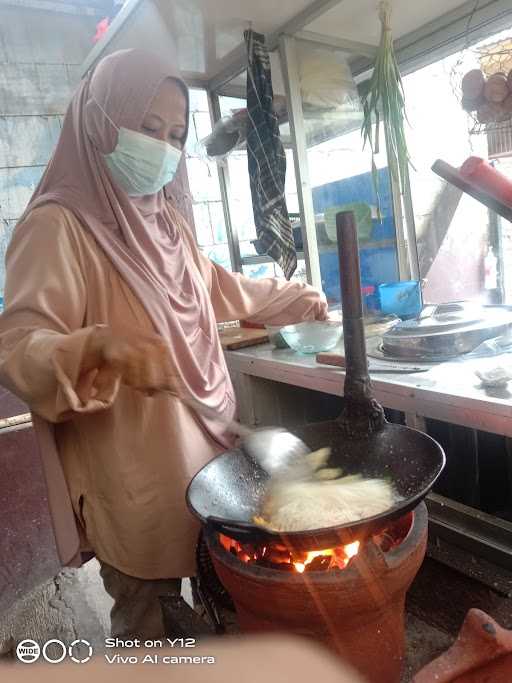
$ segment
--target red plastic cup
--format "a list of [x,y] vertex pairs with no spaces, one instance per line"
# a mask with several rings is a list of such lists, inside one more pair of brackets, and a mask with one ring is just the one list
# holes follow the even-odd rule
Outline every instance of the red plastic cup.
[[479,188],[483,190],[496,199],[507,205],[512,207],[512,181],[482,158],[472,156],[467,159],[460,168],[460,173],[463,178]]

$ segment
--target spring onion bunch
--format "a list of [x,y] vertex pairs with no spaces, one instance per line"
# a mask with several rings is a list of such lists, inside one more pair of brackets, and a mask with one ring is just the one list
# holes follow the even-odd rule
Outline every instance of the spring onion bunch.
[[361,131],[363,138],[363,148],[369,143],[372,154],[372,176],[380,217],[380,195],[375,155],[379,153],[379,135],[380,121],[382,120],[390,154],[396,158],[396,165],[390,160],[390,167],[396,182],[400,182],[402,188],[406,187],[408,176],[408,166],[411,162],[405,137],[404,124],[406,117],[403,85],[394,50],[390,21],[391,9],[389,0],[385,0],[379,3],[379,18],[381,22],[381,36],[372,75],[362,94],[363,120]]

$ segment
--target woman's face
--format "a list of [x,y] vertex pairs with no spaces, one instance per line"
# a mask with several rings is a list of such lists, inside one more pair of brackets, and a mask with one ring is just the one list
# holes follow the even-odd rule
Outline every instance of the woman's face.
[[182,149],[184,136],[187,128],[187,101],[182,89],[175,81],[168,79],[162,83],[147,112],[142,123],[140,132],[159,140],[167,142],[178,149]]

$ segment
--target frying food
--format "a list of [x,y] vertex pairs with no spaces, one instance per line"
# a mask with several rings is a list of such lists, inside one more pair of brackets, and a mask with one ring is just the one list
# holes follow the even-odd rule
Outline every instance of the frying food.
[[312,468],[311,477],[304,479],[276,478],[270,482],[260,514],[254,517],[254,523],[274,531],[294,532],[339,526],[377,515],[391,508],[397,499],[392,484],[384,479],[366,478],[360,475],[342,476],[342,469],[324,467],[330,453],[330,449],[323,449],[307,456]]

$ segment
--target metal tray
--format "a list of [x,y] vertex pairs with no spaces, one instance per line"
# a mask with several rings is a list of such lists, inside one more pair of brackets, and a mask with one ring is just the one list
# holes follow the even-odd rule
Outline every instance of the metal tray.
[[486,340],[502,335],[512,327],[512,306],[481,306],[465,302],[456,302],[426,308],[417,319],[400,322],[382,336],[382,357],[397,359],[436,361],[450,359],[471,352]]

